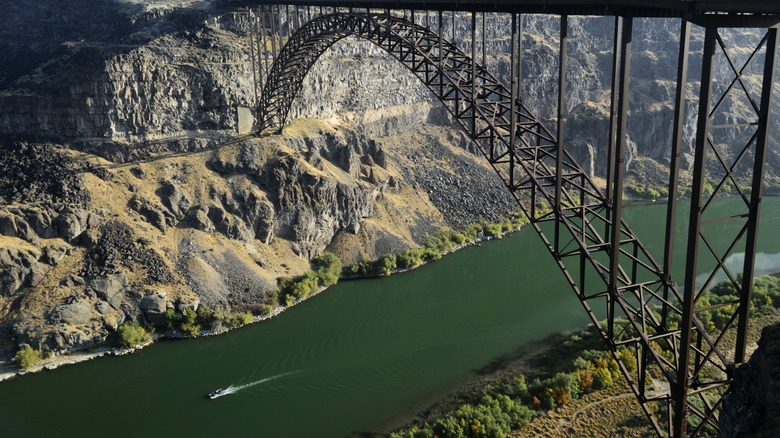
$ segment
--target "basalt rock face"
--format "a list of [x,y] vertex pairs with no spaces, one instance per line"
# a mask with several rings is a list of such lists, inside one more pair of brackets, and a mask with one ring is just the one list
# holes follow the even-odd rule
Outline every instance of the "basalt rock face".
[[766,438],[780,436],[780,421],[776,415],[780,410],[780,379],[780,324],[764,328],[757,349],[750,358],[749,362],[736,370],[729,394],[724,397],[724,403],[719,423],[721,431],[719,437],[724,438]]
[[[341,181],[322,172],[328,166],[334,166],[353,178],[359,178],[364,163],[380,165],[385,163],[384,152],[371,140],[350,131],[346,136],[328,134],[320,136],[293,139],[287,142],[299,154],[281,153],[270,155],[260,150],[262,146],[255,142],[242,142],[237,154],[227,157],[217,154],[207,164],[216,171],[225,174],[241,173],[250,177],[257,183],[258,188],[230,194],[221,192],[214,197],[221,199],[222,207],[210,207],[207,216],[219,232],[224,223],[233,221],[237,227],[245,229],[249,240],[257,238],[268,244],[278,237],[294,242],[293,250],[303,257],[310,258],[319,255],[330,242],[336,233],[343,231],[358,233],[362,219],[372,216],[374,201],[379,191],[368,189],[359,184]],[[206,221],[195,217],[196,222]],[[207,223],[198,226],[209,228]]]

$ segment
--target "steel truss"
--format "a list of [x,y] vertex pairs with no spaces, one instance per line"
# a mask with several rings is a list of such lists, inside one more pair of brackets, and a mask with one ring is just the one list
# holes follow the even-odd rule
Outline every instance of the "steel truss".
[[[301,15],[296,6],[294,34],[288,26],[287,40],[269,69],[260,69],[266,79],[257,109],[259,131],[282,128],[306,74],[324,50],[346,36],[356,36],[379,45],[417,76],[439,99],[473,140],[523,209],[611,351],[642,408],[659,434],[685,435],[688,421],[698,433],[708,426],[717,429],[717,409],[722,388],[730,381],[735,362],[743,360],[752,281],[752,257],[746,257],[743,281],[738,282],[733,272],[728,274],[741,293],[730,322],[717,333],[704,326],[697,314],[709,308],[696,305],[708,283],[695,289],[696,259],[700,241],[713,251],[719,268],[746,235],[746,254],[754,255],[772,84],[777,31],[772,28],[747,63],[751,62],[765,43],[767,63],[759,105],[750,97],[757,114],[756,132],[732,164],[727,163],[709,133],[718,127],[709,123],[720,104],[710,111],[712,58],[716,41],[723,47],[715,29],[707,29],[693,191],[693,201],[685,288],[681,290],[671,278],[672,243],[679,164],[689,29],[683,20],[674,145],[670,183],[670,211],[663,265],[658,264],[621,217],[632,24],[631,18],[615,19],[615,53],[608,181],[606,194],[597,187],[566,150],[561,137],[545,127],[520,99],[518,21],[513,13],[510,84],[508,88],[476,61],[476,18],[471,14],[471,57],[442,36],[446,15],[425,12],[425,27],[404,12],[341,11],[307,8]],[[734,181],[733,169],[753,149],[755,163],[750,197],[739,191],[747,206],[746,225],[726,253],[716,253],[704,235],[702,215],[710,204],[703,195],[705,150],[709,145],[726,170],[716,192],[728,181]],[[560,59],[557,134],[564,130],[567,16],[561,16]],[[723,333],[737,324],[739,333],[737,348],[731,352],[723,346]],[[628,369],[618,352],[628,348],[637,361],[637,369]],[[726,95],[739,85],[748,92],[740,70],[731,62],[737,77],[726,91]],[[596,311],[607,315],[607,327],[600,325]],[[666,383],[651,385],[651,372]],[[274,18],[260,20],[281,27]]]

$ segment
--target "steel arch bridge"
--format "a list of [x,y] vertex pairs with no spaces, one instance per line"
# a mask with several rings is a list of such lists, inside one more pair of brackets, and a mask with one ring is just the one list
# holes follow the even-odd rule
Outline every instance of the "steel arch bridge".
[[[322,53],[342,38],[353,36],[372,42],[392,55],[427,86],[471,137],[526,214],[612,352],[645,413],[659,434],[679,436],[717,428],[718,411],[736,364],[744,361],[761,190],[778,35],[776,27],[770,27],[741,70],[728,58],[736,77],[713,107],[712,61],[718,44],[729,58],[715,24],[706,28],[685,281],[679,285],[671,277],[672,251],[684,105],[690,30],[688,21],[682,19],[672,160],[670,173],[666,247],[661,263],[657,262],[621,217],[626,134],[632,19],[616,17],[609,166],[606,191],[600,190],[567,151],[559,133],[563,133],[565,93],[559,91],[557,128],[554,135],[520,99],[518,16],[512,13],[510,84],[504,84],[484,67],[484,31],[481,66],[477,61],[476,15],[471,12],[471,54],[458,48],[454,34],[452,40],[445,40],[443,11],[425,12],[425,22],[414,11],[330,10],[283,10],[278,7],[255,11],[253,52],[255,71],[264,85],[257,105],[258,131],[273,129],[281,131],[306,74]],[[746,90],[755,112],[755,133],[732,162],[721,156],[712,138],[714,114],[728,94],[744,85],[741,76],[762,50],[765,57],[760,101],[755,102]],[[724,259],[741,247],[752,257],[745,257],[743,280],[725,270],[740,294],[739,300],[717,306],[733,309],[726,327],[714,330],[702,323],[698,313],[712,308],[697,304],[718,269],[726,269]],[[706,151],[716,156],[726,171],[714,192],[733,181],[745,205],[745,211],[725,218],[706,217],[710,201],[703,194]],[[705,222],[742,218],[745,222],[725,254],[713,248],[706,236]],[[717,266],[703,287],[695,283],[699,246],[707,247],[717,261]],[[753,183],[750,194],[740,191],[732,172],[748,154],[753,160]],[[565,90],[567,19],[562,14],[558,90]],[[632,371],[621,361],[617,350],[628,347],[635,351],[638,367]],[[647,390],[651,369],[667,382],[666,390]],[[737,332],[736,346],[726,344],[723,336],[729,330]],[[602,327],[593,309],[606,310],[608,326]],[[288,35],[283,35],[283,15]]]

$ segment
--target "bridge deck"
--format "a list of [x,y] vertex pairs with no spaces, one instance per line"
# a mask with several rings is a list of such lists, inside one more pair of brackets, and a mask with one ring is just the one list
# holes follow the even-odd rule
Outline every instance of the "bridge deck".
[[335,7],[443,10],[451,10],[489,12],[541,13],[552,14],[583,15],[615,15],[641,17],[686,17],[695,21],[695,16],[718,14],[751,14],[780,16],[780,1],[774,0],[594,0],[504,0],[500,1],[490,0],[428,0],[424,1],[390,0],[285,0],[279,1],[269,0],[228,0],[232,3],[259,4],[284,4],[289,5]]

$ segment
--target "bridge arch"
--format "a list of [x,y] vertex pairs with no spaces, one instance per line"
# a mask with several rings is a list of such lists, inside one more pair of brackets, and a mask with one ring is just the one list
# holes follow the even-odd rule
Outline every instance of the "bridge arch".
[[[545,200],[548,205],[559,204],[558,199],[569,205],[576,205],[583,196],[605,203],[605,196],[591,181],[570,154],[565,149],[558,164],[558,140],[521,101],[511,99],[511,92],[503,83],[456,46],[428,28],[391,14],[337,12],[313,18],[291,36],[274,61],[263,88],[257,110],[259,132],[269,129],[282,129],[287,120],[293,102],[302,88],[304,79],[318,58],[336,42],[351,35],[373,43],[386,51],[416,76],[442,103],[477,144],[484,155],[518,201]],[[555,184],[557,166],[563,167],[564,190],[558,195],[549,189]],[[536,219],[535,209],[529,209],[529,217]],[[520,197],[520,192],[533,192],[527,197]]]

